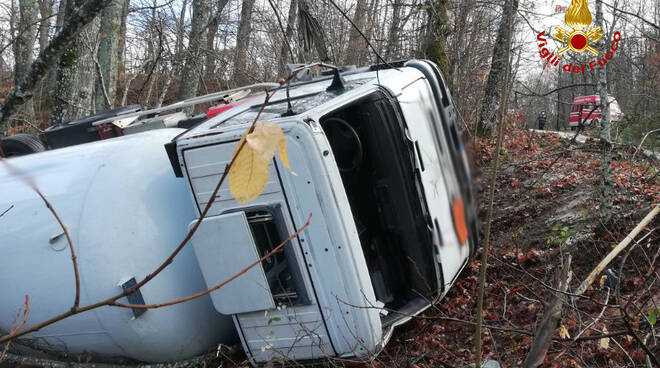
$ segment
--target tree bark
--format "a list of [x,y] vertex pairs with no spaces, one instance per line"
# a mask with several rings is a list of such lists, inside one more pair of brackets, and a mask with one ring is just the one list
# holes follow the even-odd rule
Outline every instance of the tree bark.
[[51,23],[52,10],[53,6],[53,0],[39,0],[39,9],[41,17],[39,25],[39,50],[40,52],[44,50],[48,42]]
[[98,77],[96,83],[96,97],[95,101],[96,111],[102,111],[110,109],[115,105],[117,86],[119,43],[122,20],[122,10],[125,0],[108,0],[109,5],[102,11],[100,31],[100,40],[98,50]]
[[69,14],[67,23],[42,52],[29,69],[22,80],[9,95],[0,108],[0,132],[4,131],[5,124],[11,115],[21,106],[32,98],[32,91],[38,82],[45,76],[47,72],[65,52],[69,50],[69,46],[73,44],[79,31],[91,22],[95,17],[106,5],[105,0],[87,0],[83,5],[73,12]]
[[[193,0],[192,23],[189,39],[189,45],[186,53],[185,64],[183,69],[181,82],[178,93],[178,98],[184,100],[196,96],[204,60],[204,48],[206,44],[207,34],[206,27],[209,19],[210,7],[210,0]],[[192,108],[187,111],[192,111]]]
[[[293,55],[289,55],[291,51],[293,51],[289,49],[293,35],[294,29],[294,24],[296,20],[297,12],[297,0],[291,0],[290,3],[287,19],[287,23],[283,41],[280,50],[278,62],[278,74],[283,77],[285,77],[287,72],[286,68],[287,60],[289,60],[289,56],[293,59]],[[292,63],[296,60],[290,60]]]
[[[36,39],[38,16],[39,9],[36,0],[19,0],[19,15],[15,45],[15,66],[14,81],[17,86],[25,76],[34,59],[33,52]],[[24,105],[20,111],[24,119],[31,120],[34,118],[34,107],[32,101]]]
[[218,56],[215,47],[215,39],[218,29],[220,23],[220,19],[221,15],[229,0],[216,0],[216,6],[215,13],[213,17],[209,23],[207,41],[207,47],[205,74],[210,77],[213,77],[215,74],[216,64],[216,60]]
[[65,12],[67,0],[60,0],[58,4],[58,9],[55,26],[55,33],[59,32],[62,28],[65,22]]
[[466,50],[468,32],[470,25],[468,22],[468,17],[469,13],[473,12],[475,7],[475,0],[466,0],[460,2],[458,11],[454,21],[455,27],[455,34],[453,47],[451,47],[452,51],[451,65],[452,89],[452,95],[459,96],[461,91],[459,89],[461,77],[464,71],[460,69],[465,68],[467,62],[470,58],[470,49]]
[[509,24],[513,24],[518,8],[519,0],[505,0],[502,20],[499,26],[497,37],[494,46],[490,72],[488,76],[485,93],[482,102],[482,107],[480,116],[477,125],[477,134],[480,136],[491,136],[499,105],[500,95],[504,93],[503,88],[505,84],[504,77],[506,65],[509,61],[506,55],[506,51],[504,47],[505,41],[510,38],[513,31],[513,27],[508,27]]
[[184,54],[185,21],[186,14],[186,10],[188,5],[188,0],[183,0],[183,4],[182,4],[179,17],[176,21],[176,34],[175,51],[174,70],[174,74],[179,75],[181,74],[185,57]]
[[[346,64],[360,66],[365,61],[367,52],[368,51],[366,42],[362,36],[352,25],[351,27],[346,56]],[[367,0],[357,0],[355,13],[352,20],[356,27],[364,33],[365,29],[366,19],[369,9]]]
[[239,25],[236,43],[236,47],[234,61],[234,71],[232,79],[234,85],[241,85],[249,83],[247,67],[247,53],[250,43],[252,14],[254,6],[255,0],[243,0]]
[[[72,43],[67,46],[59,60],[56,75],[56,83],[53,93],[53,108],[51,124],[59,124],[89,115],[92,111],[94,94],[93,93],[96,73],[95,56],[95,37],[100,23],[96,17],[79,30]],[[68,0],[65,9],[65,18],[68,19],[83,2],[82,0]],[[104,5],[109,5],[106,0]]]
[[390,28],[388,34],[388,41],[386,47],[385,55],[384,56],[386,60],[391,60],[398,56],[399,46],[399,32],[401,20],[401,13],[402,3],[398,0],[394,0],[392,6],[392,19],[390,23]]
[[441,70],[450,88],[452,83],[450,64],[446,52],[446,40],[449,29],[449,18],[447,14],[447,9],[449,5],[449,0],[430,0],[426,2],[427,12],[427,25],[426,36],[424,41],[423,50],[424,57],[436,63]]
[[125,53],[126,43],[127,23],[127,19],[130,2],[130,0],[122,0],[122,8],[120,17],[121,21],[119,35],[119,39],[117,51],[118,66],[118,70],[119,74],[123,73],[125,69]]

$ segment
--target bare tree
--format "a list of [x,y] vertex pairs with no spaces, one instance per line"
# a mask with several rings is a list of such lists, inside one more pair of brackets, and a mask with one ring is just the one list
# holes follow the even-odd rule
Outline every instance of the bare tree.
[[485,93],[482,102],[481,114],[477,123],[477,134],[483,136],[487,136],[491,135],[496,118],[496,114],[499,106],[500,95],[504,93],[503,89],[506,82],[504,79],[505,70],[509,62],[507,55],[507,51],[502,45],[506,44],[505,40],[509,39],[513,29],[507,26],[514,20],[518,8],[519,0],[505,0],[503,9],[503,13],[493,51],[490,72],[488,76]]
[[40,52],[44,50],[49,40],[49,36],[51,24],[51,19],[53,7],[54,0],[38,0],[40,14],[41,18],[39,24],[39,50]]
[[126,47],[127,25],[127,19],[130,2],[130,0],[122,0],[122,6],[121,15],[120,17],[121,21],[119,33],[119,40],[117,50],[118,66],[120,73],[124,71],[125,65],[125,51]]
[[209,23],[206,50],[207,51],[205,73],[211,77],[215,72],[216,66],[217,53],[215,49],[215,41],[222,14],[229,0],[215,0],[215,6],[214,15]]
[[292,60],[289,61],[293,62],[294,55],[290,54],[292,52],[291,47],[291,43],[294,32],[294,24],[296,19],[297,13],[297,0],[291,0],[288,12],[288,16],[286,28],[283,41],[280,50],[278,62],[278,72],[280,76],[284,76],[286,72],[286,65],[289,55]]
[[397,54],[399,47],[399,36],[401,19],[402,3],[400,0],[393,0],[392,5],[392,17],[388,34],[388,39],[387,43],[384,57],[387,59],[392,59]]
[[[19,0],[19,18],[17,26],[17,32],[14,50],[15,66],[14,80],[16,85],[23,79],[34,59],[33,53],[36,37],[38,13],[39,9],[36,0]],[[31,120],[34,116],[34,110],[32,102],[24,105],[21,111],[25,118]]]
[[235,85],[245,84],[249,82],[247,65],[247,52],[250,44],[252,15],[254,6],[255,0],[243,0],[242,2],[241,13],[236,43],[234,62],[234,70],[232,79]]
[[107,110],[113,107],[116,96],[117,86],[118,61],[119,51],[119,43],[122,20],[122,10],[125,0],[108,0],[109,4],[103,11],[101,15],[101,20],[97,61],[98,76],[96,84],[96,90],[95,105],[97,111]]
[[425,57],[435,62],[440,67],[451,88],[451,71],[448,58],[446,52],[446,40],[449,29],[449,18],[447,14],[447,8],[449,4],[449,0],[429,0],[426,2],[427,14],[427,24],[426,35],[423,46],[423,53]]
[[357,0],[355,8],[355,12],[352,20],[355,25],[356,26],[351,28],[349,41],[348,43],[345,62],[348,64],[360,65],[365,61],[367,52],[368,51],[366,42],[360,33],[356,28],[364,31],[369,9],[367,0]]
[[182,72],[181,82],[178,93],[179,99],[185,99],[196,96],[203,65],[204,56],[204,47],[206,46],[207,32],[207,24],[209,19],[210,7],[210,0],[193,0],[192,6],[193,6],[192,24],[189,39],[189,45],[186,52],[185,65]]

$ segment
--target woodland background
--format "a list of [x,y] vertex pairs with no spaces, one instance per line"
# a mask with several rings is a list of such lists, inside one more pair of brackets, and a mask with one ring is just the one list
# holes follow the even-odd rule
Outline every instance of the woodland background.
[[[441,67],[454,99],[463,136],[471,147],[482,222],[482,259],[471,262],[444,300],[398,331],[386,349],[371,363],[329,359],[327,366],[416,367],[455,367],[475,362],[482,353],[508,367],[657,367],[660,345],[656,324],[660,306],[660,221],[657,217],[642,228],[636,239],[609,266],[605,274],[584,290],[580,285],[590,272],[651,210],[657,213],[660,200],[660,166],[653,152],[660,148],[660,1],[595,0],[589,3],[595,24],[603,26],[604,38],[594,46],[601,50],[608,48],[615,30],[622,33],[619,50],[605,68],[581,74],[566,73],[545,65],[539,56],[535,34],[562,23],[569,1],[471,0],[58,0],[0,0],[0,136],[23,132],[35,134],[47,127],[122,105],[138,104],[153,107],[235,86],[286,77],[286,64],[322,61],[338,65],[364,65],[416,57],[432,59]],[[541,110],[548,111],[548,129],[565,130],[573,97],[594,94],[616,97],[625,116],[614,123],[605,118],[601,127],[583,127],[567,137],[531,131]],[[238,349],[208,356],[207,366],[248,365],[244,355]],[[563,62],[588,63],[591,55],[567,53]],[[58,35],[70,29],[69,42],[58,42]],[[7,356],[15,362],[31,365],[25,358]],[[474,333],[474,325],[482,322],[483,332]]]
[[[505,40],[512,31],[510,89],[507,107],[526,124],[532,126],[541,110],[549,112],[549,126],[558,129],[565,128],[572,99],[578,95],[595,94],[596,73],[573,74],[545,66],[539,56],[535,36],[547,24],[561,25],[569,1],[469,0],[462,1],[432,0],[107,0],[104,9],[76,34],[75,39],[35,88],[32,100],[10,119],[4,118],[0,132],[8,133],[65,122],[113,107],[131,104],[153,107],[197,95],[259,81],[273,81],[278,77],[286,77],[286,63],[306,63],[319,60],[338,65],[364,65],[393,60],[423,57],[436,61],[442,68],[451,87],[464,130],[474,132],[476,121],[491,120],[498,96],[503,85]],[[615,30],[622,32],[621,48],[607,67],[606,84],[609,94],[617,97],[626,119],[612,128],[616,139],[633,141],[657,126],[660,110],[660,27],[660,2],[606,0],[590,4],[596,23],[602,24],[605,35],[602,44],[608,44]],[[39,52],[43,50],[83,0],[1,0],[0,8],[0,96],[8,94],[21,79]],[[589,55],[566,53],[563,62],[589,62]],[[512,17],[514,23],[511,31],[502,26]],[[646,144],[653,146],[658,142],[652,135]],[[604,8],[600,20],[593,8]]]

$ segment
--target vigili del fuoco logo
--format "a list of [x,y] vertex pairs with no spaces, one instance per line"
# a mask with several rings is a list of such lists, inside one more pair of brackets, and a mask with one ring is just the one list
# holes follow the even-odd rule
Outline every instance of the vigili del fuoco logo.
[[[540,55],[547,65],[559,67],[562,55],[569,51],[580,54],[586,51],[596,57],[587,64],[587,66],[591,72],[596,68],[604,66],[607,62],[613,58],[614,54],[618,49],[621,38],[620,32],[616,31],[613,35],[613,41],[604,56],[591,45],[605,36],[601,33],[602,28],[600,26],[592,25],[592,16],[587,4],[587,0],[572,0],[570,5],[566,11],[564,20],[569,30],[559,26],[555,27],[555,32],[551,36],[564,45],[555,53],[548,50],[545,30],[539,33],[537,37]],[[577,65],[562,63],[561,69],[566,72],[580,73],[584,73],[586,69],[584,64]]]

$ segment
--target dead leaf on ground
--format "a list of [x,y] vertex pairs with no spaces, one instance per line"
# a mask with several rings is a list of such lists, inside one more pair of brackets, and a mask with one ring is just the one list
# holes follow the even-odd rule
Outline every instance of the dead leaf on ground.
[[[609,348],[609,344],[610,338],[608,337],[604,337],[599,340],[599,344],[601,348],[607,349]],[[608,332],[607,328],[605,326],[602,331],[603,334],[607,334]]]
[[560,338],[565,339],[571,338],[567,328],[563,325],[561,325],[559,329],[559,334]]

